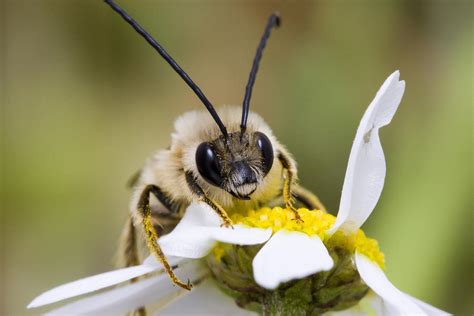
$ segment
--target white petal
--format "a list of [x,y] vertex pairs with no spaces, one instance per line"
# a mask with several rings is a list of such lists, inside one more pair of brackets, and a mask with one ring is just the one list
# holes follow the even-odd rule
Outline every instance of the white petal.
[[395,312],[399,315],[407,315],[412,314],[425,315],[422,308],[421,308],[407,295],[399,290],[389,281],[380,267],[365,256],[357,252],[356,251],[355,258],[357,269],[363,281],[390,306],[386,306]]
[[114,285],[148,273],[158,269],[160,267],[148,265],[141,265],[112,271],[88,277],[69,283],[56,287],[42,294],[33,300],[28,306],[28,308],[33,308],[49,304],[73,297],[88,293]]
[[[399,309],[388,302],[383,301],[381,297],[377,295],[370,291],[358,304],[348,309],[341,311],[325,313],[324,315],[329,316],[367,316],[376,315],[395,316],[400,315]],[[446,316],[450,314],[436,308],[404,293],[403,293],[406,297],[414,302],[423,310],[424,314],[431,316]]]
[[367,109],[360,123],[350,154],[342,191],[340,206],[335,224],[329,232],[334,233],[342,224],[347,231],[355,231],[362,225],[372,212],[377,203],[383,188],[386,170],[385,159],[378,132],[381,127],[389,124],[397,109],[403,95],[405,87],[405,81],[399,81],[399,72],[397,71],[388,77]]
[[183,229],[186,227],[191,227],[195,226],[204,227],[214,227],[219,226],[222,224],[221,220],[214,210],[205,203],[197,202],[198,203],[193,203],[188,206],[183,217],[180,221],[178,225]]
[[373,292],[369,292],[358,304],[346,310],[335,312],[327,313],[327,315],[336,316],[372,316],[376,315],[393,316],[399,316],[400,314],[399,310],[395,307],[389,303],[385,301],[379,296]]
[[216,315],[239,316],[256,315],[256,313],[245,310],[238,307],[233,299],[225,294],[217,288],[217,286],[213,280],[208,279],[200,285],[162,310],[158,311],[155,315],[157,316],[168,315]]
[[204,203],[194,203],[189,206],[183,218],[172,232],[160,238],[158,242],[166,255],[190,258],[200,258],[206,256],[215,244],[216,241],[244,245],[250,245],[264,243],[271,235],[271,229],[249,228],[239,225],[235,225],[234,229],[221,227],[220,220],[213,210]]
[[368,315],[387,315],[387,309],[386,305],[381,297],[371,291],[358,303],[361,307],[361,309],[365,311]]
[[270,238],[272,234],[272,228],[265,229],[255,228],[251,228],[245,227],[241,225],[234,225],[234,228],[216,228],[212,229],[212,238],[217,241],[234,244],[243,245],[251,245],[260,244],[266,242]]
[[[143,261],[142,265],[152,266],[160,269],[164,266],[159,262],[158,261],[154,255],[150,255]],[[186,259],[179,257],[170,256],[166,256],[166,258],[171,267],[172,266],[173,266],[186,262]]]
[[166,255],[176,256],[190,258],[199,258],[205,256],[213,246],[215,242],[212,237],[211,233],[208,228],[220,226],[220,220],[217,214],[205,203],[193,203],[187,208],[183,217],[172,232],[160,238],[158,242]]
[[207,228],[199,227],[190,227],[185,231],[174,231],[160,238],[158,242],[163,251],[166,255],[178,256],[188,258],[201,258],[207,255],[216,242],[213,240],[209,231]]
[[[185,290],[173,285],[166,274],[162,274],[157,276],[102,293],[85,298],[52,311],[46,315],[119,315],[146,305],[164,298],[177,292]],[[202,266],[190,261],[189,263],[175,269],[175,273],[184,279],[188,278],[195,280],[201,277],[205,272]]]
[[442,316],[451,315],[451,314],[441,310],[418,299],[409,295],[405,293],[404,293],[407,297],[416,303],[427,315],[434,316]]
[[284,230],[280,230],[267,242],[257,254],[253,261],[253,271],[255,281],[261,286],[267,289],[275,289],[280,283],[296,279],[302,278],[320,271],[330,270],[333,266],[333,261],[324,245],[318,236],[309,236],[300,232],[292,232]]

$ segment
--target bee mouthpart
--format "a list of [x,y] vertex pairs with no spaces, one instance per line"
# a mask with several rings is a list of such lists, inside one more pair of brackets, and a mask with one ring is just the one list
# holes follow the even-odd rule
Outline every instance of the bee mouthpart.
[[251,199],[250,195],[256,191],[257,187],[257,183],[248,183],[250,184],[245,184],[238,186],[234,187],[233,190],[229,190],[228,192],[233,196],[238,199],[243,200],[249,200]]
[[249,195],[241,195],[231,191],[228,192],[234,197],[241,200],[249,200],[251,199]]

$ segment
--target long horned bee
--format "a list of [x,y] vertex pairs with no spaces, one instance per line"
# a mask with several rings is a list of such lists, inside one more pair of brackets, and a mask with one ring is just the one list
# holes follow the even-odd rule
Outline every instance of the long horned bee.
[[124,262],[126,266],[139,264],[140,258],[137,242],[137,230],[143,230],[147,248],[163,265],[173,283],[189,290],[192,284],[182,282],[177,278],[156,241],[158,237],[171,231],[178,223],[188,205],[194,201],[204,202],[212,208],[220,217],[224,226],[232,228],[232,222],[227,213],[240,209],[246,209],[283,202],[286,207],[294,211],[296,220],[301,220],[294,205],[295,199],[310,209],[325,209],[317,197],[295,183],[297,178],[296,163],[283,145],[278,142],[271,129],[259,115],[249,111],[251,95],[262,54],[272,29],[280,26],[280,16],[276,13],[270,15],[256,52],[250,73],[241,110],[237,107],[223,107],[216,110],[200,89],[160,44],[121,8],[111,0],[104,1],[140,34],[164,59],[180,76],[195,93],[208,111],[193,111],[185,113],[175,121],[175,131],[172,135],[170,148],[156,151],[133,180],[133,193],[130,206],[131,216],[124,230],[123,249]]

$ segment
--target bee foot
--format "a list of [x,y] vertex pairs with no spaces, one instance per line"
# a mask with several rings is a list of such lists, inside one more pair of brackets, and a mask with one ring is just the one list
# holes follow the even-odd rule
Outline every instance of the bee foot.
[[294,219],[293,217],[293,220],[298,222],[299,223],[304,223],[304,221],[300,216],[297,210],[295,209],[293,209],[293,210],[295,217]]
[[304,221],[298,214],[293,220],[298,222],[299,223],[304,223]]
[[233,224],[232,226],[232,222],[228,221],[227,221],[223,223],[219,226],[221,227],[234,229]]
[[176,285],[186,290],[190,291],[193,287],[193,286],[188,278],[187,284],[184,283],[180,281],[175,282],[175,286]]

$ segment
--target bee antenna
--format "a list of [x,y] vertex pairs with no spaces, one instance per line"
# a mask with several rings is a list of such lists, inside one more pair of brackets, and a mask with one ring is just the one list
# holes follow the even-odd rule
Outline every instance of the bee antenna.
[[201,90],[192,80],[187,74],[165,50],[151,35],[147,32],[118,5],[111,0],[103,0],[128,23],[134,28],[136,32],[140,34],[166,61],[178,74],[195,93],[202,102],[209,112],[217,124],[226,139],[227,139],[228,135],[227,131],[225,126],[218,115],[213,106]]
[[252,91],[262,54],[273,27],[279,27],[281,23],[281,19],[278,12],[274,12],[269,18],[256,52],[246,88],[246,92],[244,97],[243,104],[241,123],[240,125],[241,129],[241,134],[245,133],[246,128],[249,109],[249,105],[251,97]]

